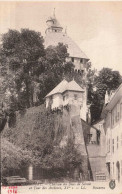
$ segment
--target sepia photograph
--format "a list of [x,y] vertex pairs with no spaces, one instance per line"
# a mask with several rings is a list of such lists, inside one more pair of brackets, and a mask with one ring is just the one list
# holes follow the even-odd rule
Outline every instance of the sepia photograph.
[[1,146],[0,150],[1,160],[1,194],[39,194],[48,194],[57,193],[62,194],[83,193],[92,194],[122,194],[122,1],[43,1],[0,1],[0,132]]

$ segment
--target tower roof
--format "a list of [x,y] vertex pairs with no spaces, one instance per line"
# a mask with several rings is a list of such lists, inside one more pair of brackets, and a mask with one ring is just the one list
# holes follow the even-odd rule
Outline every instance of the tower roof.
[[45,38],[45,44],[44,42],[46,49],[49,46],[56,46],[59,44],[57,43],[62,43],[68,47],[67,49],[70,57],[79,58],[83,58],[89,60],[89,59],[85,54],[73,40],[68,36],[66,32],[65,33],[63,32],[62,31],[63,28],[62,27],[56,18],[55,13],[55,8],[54,11],[53,16],[49,17],[46,22],[47,22],[48,26],[47,30],[45,31],[47,32]]
[[56,18],[55,13],[55,7],[54,9],[53,16],[48,17],[48,19],[47,19],[46,23],[51,22],[49,27],[47,28],[57,28],[61,30],[64,29],[62,27]]
[[83,92],[84,90],[73,80],[71,81],[67,84],[66,90],[70,91],[74,91]]
[[73,80],[69,82],[68,83],[65,79],[61,82],[48,94],[47,95],[46,97],[48,97],[58,93],[62,93],[61,94],[66,91],[71,91],[84,92],[84,90]]
[[48,93],[46,97],[51,96],[57,93],[61,93],[65,90],[66,86],[68,83],[65,79],[59,83],[49,94]]
[[51,16],[47,19],[46,24],[48,21],[52,21],[52,23],[51,27],[62,28],[63,29],[59,22],[58,21],[55,16]]
[[64,43],[63,44],[68,46],[68,52],[70,57],[80,58],[84,58],[89,60],[89,59],[85,54],[79,47],[66,33],[60,32],[61,33],[55,32],[51,32],[47,34],[46,33],[45,40],[45,47],[47,47],[51,45],[53,46],[57,46],[59,42],[60,43]]

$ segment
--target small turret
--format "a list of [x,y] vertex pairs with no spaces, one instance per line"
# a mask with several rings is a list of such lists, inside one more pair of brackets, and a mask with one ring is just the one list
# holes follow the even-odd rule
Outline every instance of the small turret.
[[49,17],[46,22],[48,27],[46,30],[46,33],[53,32],[57,33],[58,32],[62,32],[63,29],[58,21],[55,16],[55,8],[54,11],[53,16]]

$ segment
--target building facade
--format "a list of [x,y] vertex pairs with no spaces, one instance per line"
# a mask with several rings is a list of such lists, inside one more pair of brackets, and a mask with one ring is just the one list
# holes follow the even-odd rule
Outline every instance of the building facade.
[[46,98],[46,108],[50,107],[52,110],[59,109],[68,105],[68,106],[72,106],[76,109],[73,111],[75,115],[80,115],[80,118],[84,119],[86,122],[87,108],[86,90],[84,87],[84,89],[82,88],[73,80],[69,82],[68,83],[65,79],[57,85],[45,98]]
[[104,119],[100,120],[93,125],[91,127],[89,124],[82,120],[82,125],[84,137],[86,145],[90,167],[92,174],[92,180],[97,181],[104,181],[108,180],[108,175],[106,165],[106,143],[104,126]]
[[47,26],[47,28],[45,32],[46,36],[45,37],[45,42],[44,42],[46,49],[49,46],[56,46],[59,44],[57,43],[62,43],[68,47],[67,49],[69,54],[69,57],[67,57],[66,61],[72,61],[74,63],[75,67],[74,69],[77,70],[79,70],[83,72],[87,69],[87,67],[89,59],[85,54],[73,40],[68,36],[66,31],[64,32],[63,33],[63,28],[58,21],[55,16],[55,13],[54,15],[48,18],[46,22]]
[[122,83],[120,86],[112,96],[112,98],[109,98],[110,100],[105,107],[102,115],[104,118],[105,122],[106,140],[106,164],[110,179],[114,179],[119,182],[122,182]]

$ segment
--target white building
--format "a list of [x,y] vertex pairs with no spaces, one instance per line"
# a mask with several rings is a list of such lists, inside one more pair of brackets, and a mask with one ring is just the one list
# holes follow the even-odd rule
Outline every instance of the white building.
[[117,180],[118,182],[122,182],[122,83],[119,88],[116,91],[104,109],[103,114],[105,121],[106,139],[106,163],[109,174],[109,178]]
[[46,100],[46,108],[50,107],[53,110],[57,108],[60,109],[62,107],[69,105],[73,105],[75,108],[74,114],[79,114],[82,119],[86,121],[87,106],[86,97],[86,89],[81,88],[77,83],[73,80],[69,82],[68,83],[65,79],[60,83],[48,94],[47,93]]
[[77,70],[79,70],[84,71],[87,67],[87,63],[89,60],[87,56],[85,54],[73,40],[68,36],[66,32],[63,32],[63,28],[58,21],[55,16],[55,13],[53,16],[48,18],[46,22],[48,27],[47,28],[45,32],[46,33],[45,40],[45,47],[47,47],[51,45],[53,46],[57,46],[59,42],[60,43],[64,43],[63,44],[68,46],[68,50],[69,56],[67,59],[67,61],[72,61],[74,63],[76,71]]

